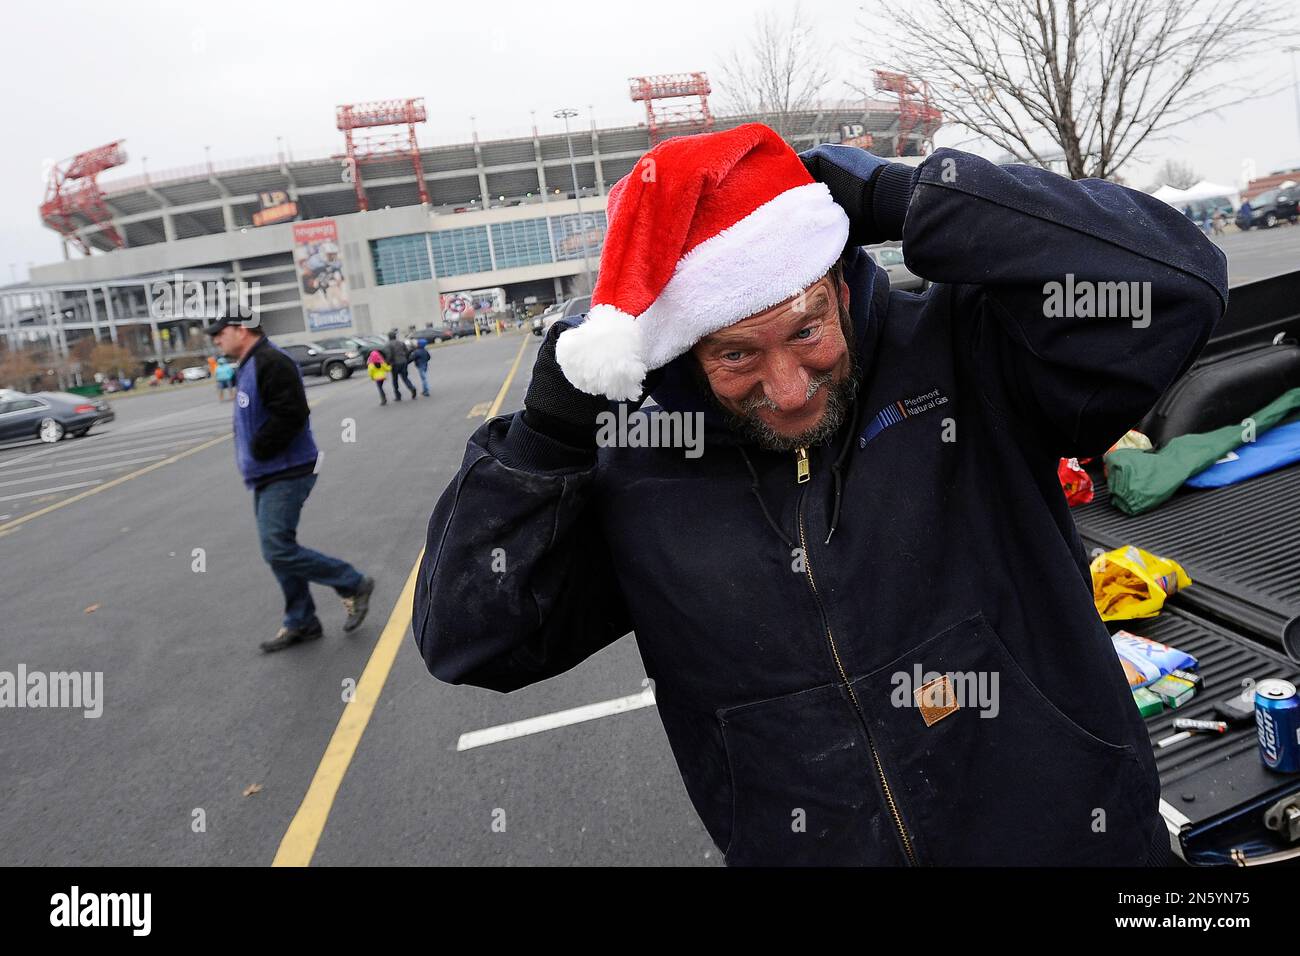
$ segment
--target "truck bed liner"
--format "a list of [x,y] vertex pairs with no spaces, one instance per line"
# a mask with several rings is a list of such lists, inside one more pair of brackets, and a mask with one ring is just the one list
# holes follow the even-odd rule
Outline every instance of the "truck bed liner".
[[1109,492],[1098,471],[1092,473],[1096,489],[1094,501],[1071,510],[1085,544],[1108,550],[1129,543],[1180,562],[1194,581],[1193,586],[1180,597],[1186,605],[1281,647],[1281,636],[1286,623],[1300,615],[1300,463],[1231,487],[1215,489],[1181,489],[1174,497],[1147,514],[1128,516],[1110,504]]

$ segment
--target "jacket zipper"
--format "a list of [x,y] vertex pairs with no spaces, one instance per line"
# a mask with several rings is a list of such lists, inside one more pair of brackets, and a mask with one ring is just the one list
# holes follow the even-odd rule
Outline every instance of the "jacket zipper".
[[[866,735],[874,766],[877,772],[892,817],[894,821],[910,864],[914,866],[919,865],[909,837],[906,831],[861,707],[841,661],[825,611],[816,586],[806,542],[803,514],[805,491],[801,491],[797,507],[798,531],[805,569],[809,582],[838,672],[845,685]],[[797,483],[804,483],[810,478],[807,449],[798,449]]]

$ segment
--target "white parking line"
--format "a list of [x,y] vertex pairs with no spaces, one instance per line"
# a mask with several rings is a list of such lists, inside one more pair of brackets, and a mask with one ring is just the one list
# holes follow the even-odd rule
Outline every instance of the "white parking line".
[[[223,432],[216,430],[172,439],[168,436],[160,436],[156,439],[105,444],[92,449],[71,448],[66,450],[74,457],[59,456],[47,458],[22,468],[6,469],[9,473],[33,470],[37,468],[76,462],[93,461],[125,454],[135,454],[203,441]],[[94,454],[76,458],[78,452],[83,450]]]
[[75,475],[128,467],[138,464],[163,459],[165,455],[160,454],[109,464],[104,464],[52,474],[41,474],[0,482],[0,487],[8,486],[36,481],[56,480]]
[[545,715],[465,733],[458,739],[457,750],[462,751],[611,715],[656,705],[653,687],[649,687],[640,693],[606,701],[586,705]]
[[110,451],[106,451],[101,455],[56,459],[46,464],[38,464],[0,472],[0,477],[8,477],[23,473],[32,472],[51,467],[92,462],[99,462],[125,455],[136,454],[142,451],[162,450],[180,445],[188,444],[202,440],[201,438],[193,438],[178,442],[173,442],[162,445],[148,445],[142,448],[138,447],[126,448]]
[[95,480],[77,483],[18,494],[0,497],[0,501],[9,501],[66,491],[102,484],[102,479]]

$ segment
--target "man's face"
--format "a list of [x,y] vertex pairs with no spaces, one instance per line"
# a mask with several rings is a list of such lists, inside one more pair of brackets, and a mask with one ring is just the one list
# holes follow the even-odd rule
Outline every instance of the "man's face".
[[733,425],[764,447],[784,451],[825,441],[839,428],[852,401],[854,386],[852,351],[844,336],[848,325],[848,285],[828,274],[798,295],[702,339],[692,350],[717,402],[728,415]]
[[256,337],[255,333],[239,324],[225,325],[213,337],[213,343],[228,357],[236,361],[240,361]]

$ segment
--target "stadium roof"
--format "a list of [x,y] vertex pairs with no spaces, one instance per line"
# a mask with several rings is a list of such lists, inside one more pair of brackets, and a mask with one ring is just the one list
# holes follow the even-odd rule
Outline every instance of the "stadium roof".
[[[282,189],[298,202],[301,219],[356,213],[357,203],[352,183],[344,178],[340,154],[287,161],[279,157],[212,164],[105,181],[100,184],[115,228],[132,247],[252,227],[253,213],[260,208],[258,193]],[[542,178],[548,192],[572,194],[568,147],[564,133],[545,134],[426,147],[419,151],[432,210],[449,213],[492,207],[541,202]],[[875,99],[863,104],[839,104],[787,115],[782,123],[787,138],[798,149],[821,141],[839,141],[841,124],[861,124],[874,139],[873,151],[894,156],[899,114],[896,100]],[[572,139],[582,196],[604,192],[631,169],[651,144],[645,125],[574,129]],[[370,207],[419,205],[420,197],[412,164],[404,154],[365,164],[362,177]],[[110,251],[115,245],[84,214],[73,218],[88,243],[99,251]],[[716,117],[715,131],[766,118],[752,115]],[[914,135],[904,142],[904,154],[919,154],[922,145]]]

